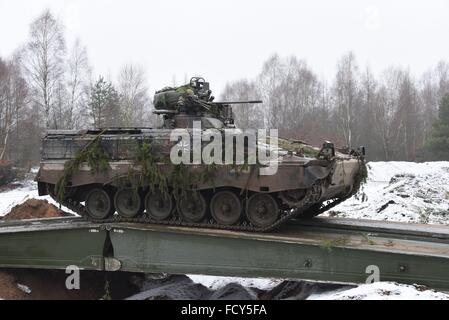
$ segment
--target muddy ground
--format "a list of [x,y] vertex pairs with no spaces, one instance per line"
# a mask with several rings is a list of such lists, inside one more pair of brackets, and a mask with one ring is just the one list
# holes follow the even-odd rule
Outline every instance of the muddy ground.
[[65,282],[68,276],[64,270],[45,270],[23,269],[4,269],[0,271],[0,299],[29,300],[86,300],[109,299],[123,299],[135,293],[139,289],[136,285],[130,282],[132,275],[120,273],[108,273],[93,271],[81,271],[80,278],[80,289],[67,290]]

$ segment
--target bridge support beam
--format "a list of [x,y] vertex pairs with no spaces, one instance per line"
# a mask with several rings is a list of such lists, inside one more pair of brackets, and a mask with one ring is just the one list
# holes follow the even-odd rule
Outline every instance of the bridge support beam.
[[449,228],[414,226],[408,233],[402,224],[398,228],[390,224],[390,229],[370,222],[354,225],[316,220],[312,223],[293,223],[274,233],[256,234],[216,230],[132,224],[92,224],[77,218],[44,219],[43,220],[0,223],[0,267],[63,269],[70,265],[75,265],[82,269],[93,270],[209,275],[298,279],[352,283],[365,283],[366,279],[425,285],[438,289],[449,290]]

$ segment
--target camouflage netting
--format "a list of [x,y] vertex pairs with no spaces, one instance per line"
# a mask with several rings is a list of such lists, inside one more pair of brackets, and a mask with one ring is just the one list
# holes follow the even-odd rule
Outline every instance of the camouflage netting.
[[167,87],[157,92],[156,92],[153,103],[156,110],[175,110],[177,107],[179,101],[185,98],[194,94],[194,92],[190,86],[191,85],[184,85],[176,88],[172,87]]

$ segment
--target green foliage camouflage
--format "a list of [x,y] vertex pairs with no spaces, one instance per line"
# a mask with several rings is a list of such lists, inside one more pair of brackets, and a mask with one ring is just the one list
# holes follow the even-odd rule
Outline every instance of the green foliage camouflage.
[[180,196],[183,197],[187,195],[186,190],[190,189],[194,179],[191,173],[183,163],[178,165],[172,165],[169,177],[170,184],[172,187],[174,192],[173,193],[174,197],[177,198]]
[[215,163],[213,163],[209,165],[206,165],[204,170],[201,172],[200,177],[199,179],[205,183],[211,183],[215,191],[215,181],[217,169],[217,167]]
[[[185,195],[187,190],[191,189],[191,185],[198,183],[210,183],[215,189],[215,181],[217,174],[218,166],[214,163],[207,165],[203,164],[202,171],[198,174],[192,174],[185,164],[173,165],[166,159],[155,157],[152,151],[152,146],[150,141],[146,141],[141,144],[138,150],[135,165],[141,168],[139,175],[139,179],[141,182],[140,186],[148,185],[151,191],[157,189],[163,194],[169,194],[170,191],[169,186],[171,187],[172,194],[176,197]],[[255,171],[261,164],[251,165],[245,162],[244,164],[232,164],[230,169],[234,171],[237,176],[250,169]],[[161,167],[168,167],[168,170],[164,172]]]
[[63,174],[55,186],[55,194],[59,200],[63,201],[65,197],[67,187],[70,186],[71,180],[73,176],[79,169],[82,163],[87,163],[91,169],[92,173],[106,172],[109,168],[109,155],[106,153],[101,145],[101,134],[100,134],[88,143],[83,148],[79,150],[74,158],[65,162]]
[[[167,160],[153,155],[151,141],[144,141],[137,147],[134,166],[141,168],[138,171],[130,166],[127,176],[115,177],[114,182],[119,188],[140,187],[147,186],[153,191],[158,190],[164,195],[169,195],[172,190],[175,197],[185,195],[185,193],[195,181],[194,177],[184,164],[176,165],[168,164]],[[101,145],[101,133],[77,153],[75,157],[64,164],[64,169],[63,174],[55,186],[55,193],[58,199],[62,201],[65,197],[67,189],[70,186],[72,177],[79,169],[82,163],[87,163],[91,169],[91,173],[98,173],[108,171],[110,158]],[[216,169],[215,165],[209,165],[196,177],[201,181],[214,183],[216,173]],[[139,182],[138,186],[134,183],[136,176]],[[169,167],[167,172],[161,169],[168,166]]]
[[[185,193],[190,187],[193,181],[193,175],[187,170],[186,166],[182,164],[178,165],[174,165],[165,159],[160,157],[156,157],[152,151],[152,146],[150,141],[146,141],[139,145],[135,162],[136,166],[140,167],[140,172],[138,173],[141,187],[148,185],[151,191],[159,190],[164,195],[169,195],[172,189],[174,196],[185,195]],[[162,170],[162,167],[168,167],[168,172]]]
[[135,165],[141,167],[140,174],[140,181],[142,186],[146,179],[150,188],[153,192],[157,186],[162,194],[168,193],[168,182],[165,174],[162,172],[158,163],[163,161],[163,159],[159,159],[154,156],[152,152],[152,147],[150,141],[144,141],[143,143],[139,144],[136,156]]
[[354,179],[353,189],[352,194],[355,194],[360,191],[361,193],[361,201],[365,201],[367,196],[364,192],[363,187],[364,184],[366,184],[368,175],[368,169],[366,164],[365,161],[359,160],[359,164],[360,168],[357,174]]

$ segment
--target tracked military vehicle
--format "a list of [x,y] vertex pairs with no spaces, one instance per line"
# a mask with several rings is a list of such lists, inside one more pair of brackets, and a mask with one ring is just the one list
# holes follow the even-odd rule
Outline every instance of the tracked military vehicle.
[[[235,128],[232,105],[246,103],[262,103],[260,101],[215,102],[208,84],[203,78],[192,78],[189,84],[175,88],[167,87],[155,93],[154,102],[155,113],[164,118],[161,128],[108,128],[77,131],[65,130],[48,131],[42,142],[42,157],[37,178],[39,195],[51,195],[57,202],[93,222],[131,222],[263,232],[270,231],[292,219],[318,215],[355,194],[358,190],[366,173],[363,148],[338,150],[329,142],[325,142],[321,148],[310,146],[300,141],[269,137],[255,147],[243,138],[243,161],[234,155],[229,158],[232,162],[207,163],[190,155],[188,163],[173,163],[173,155],[189,154],[195,146],[195,133],[210,134],[210,128],[221,134],[231,128],[236,136],[244,133]],[[250,164],[249,155],[255,148],[273,156],[263,165],[257,161]],[[214,156],[223,160],[237,148],[232,142],[231,148],[214,149]],[[181,129],[189,137],[188,143],[172,133]],[[274,173],[263,175],[260,170],[266,168],[274,163],[276,168]],[[200,138],[200,147],[206,147],[207,142]],[[213,139],[219,141],[216,135]]]

